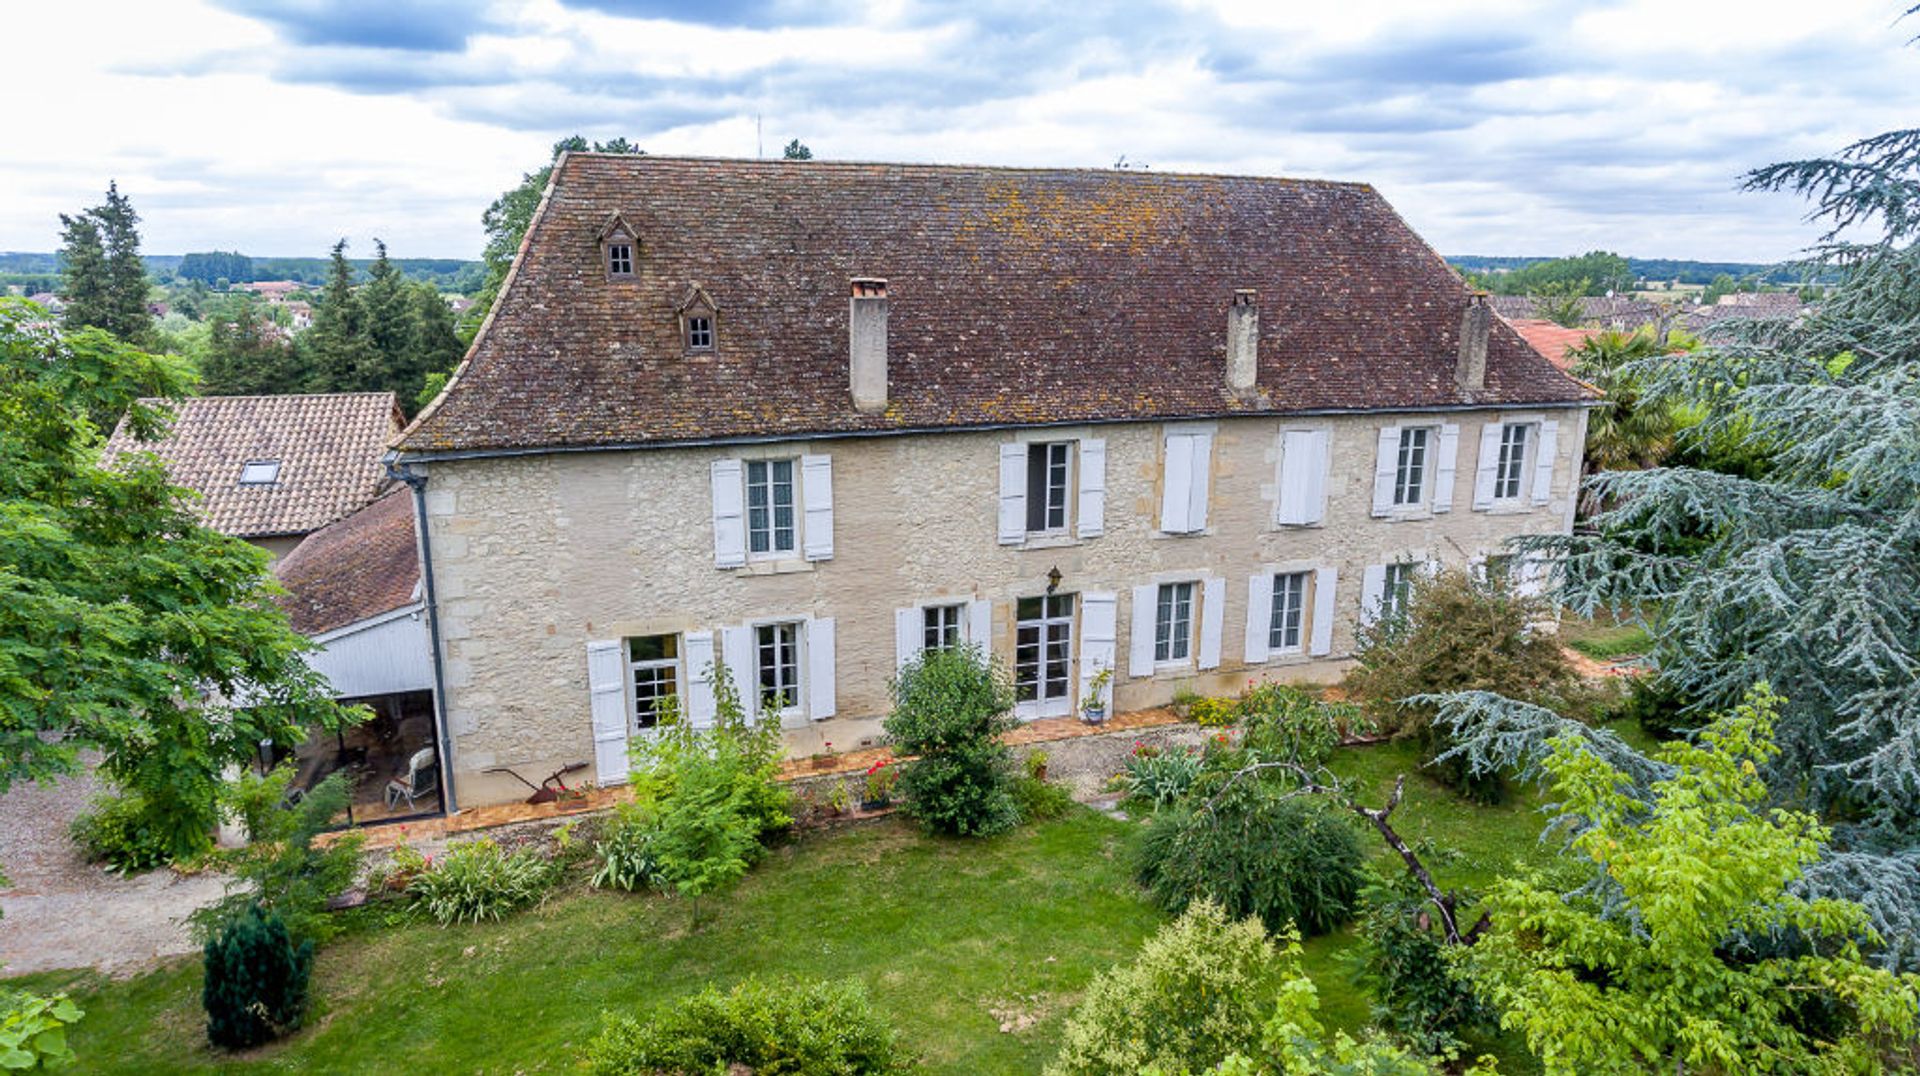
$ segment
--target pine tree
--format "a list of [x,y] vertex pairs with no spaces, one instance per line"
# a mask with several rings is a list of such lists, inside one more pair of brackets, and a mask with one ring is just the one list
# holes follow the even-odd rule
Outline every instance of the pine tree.
[[208,395],[268,395],[300,392],[305,378],[293,345],[251,297],[243,298],[208,319],[209,332],[205,352],[200,361],[201,391]]
[[402,400],[418,389],[419,375],[409,369],[413,331],[413,314],[404,277],[389,259],[385,242],[375,239],[376,257],[369,269],[367,283],[359,289],[358,300],[364,315],[368,347],[357,388],[363,391],[390,389],[400,392]]
[[328,280],[315,306],[313,326],[299,338],[303,363],[310,373],[306,390],[317,392],[344,392],[361,390],[371,348],[364,310],[353,286],[353,270],[345,257],[347,242],[343,237],[332,248]]
[[63,246],[61,253],[62,277],[61,294],[66,305],[62,323],[70,330],[92,327],[105,327],[110,317],[109,276],[107,259],[98,223],[89,211],[72,216],[62,214]]
[[148,340],[153,328],[153,320],[148,308],[148,285],[144,263],[140,254],[139,218],[128,198],[118,192],[116,183],[110,183],[106,202],[90,211],[99,225],[107,261],[107,321],[99,326],[125,341],[138,344]]

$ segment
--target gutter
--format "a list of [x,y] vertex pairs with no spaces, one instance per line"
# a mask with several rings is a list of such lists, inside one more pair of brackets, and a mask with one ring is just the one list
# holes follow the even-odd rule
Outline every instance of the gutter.
[[1048,422],[1011,422],[837,431],[818,431],[781,434],[686,438],[587,444],[415,451],[393,447],[383,458],[391,473],[410,463],[534,456],[571,453],[631,451],[842,440],[1014,430],[1048,429],[1265,418],[1288,419],[1386,414],[1443,414],[1475,411],[1592,410],[1606,403],[1598,398],[1521,403],[1467,403],[1398,407],[1331,408],[1228,412],[1174,416],[1079,419]]
[[441,769],[442,815],[453,815],[459,810],[454,786],[452,742],[448,727],[445,668],[425,499],[427,477],[424,472],[399,465],[389,456],[386,462],[389,476],[408,485],[413,494],[418,545],[421,559],[421,574],[424,590],[421,601],[427,613],[431,656],[433,665],[436,737]]

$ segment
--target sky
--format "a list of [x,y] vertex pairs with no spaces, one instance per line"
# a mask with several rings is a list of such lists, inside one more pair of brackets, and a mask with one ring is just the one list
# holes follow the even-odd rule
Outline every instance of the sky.
[[771,157],[796,136],[819,158],[1196,171],[1360,180],[1373,184],[1444,254],[1559,255],[1603,248],[1637,256],[1768,262],[1787,258],[1817,236],[1793,197],[1738,192],[1742,173],[1770,162],[1829,153],[1857,139],[1920,121],[1920,16],[1900,18],[1912,0],[1638,0],[1585,4],[1255,0],[1139,0],[1110,4],[983,0],[974,3],[594,0],[59,0],[10,6],[0,56],[10,100],[0,151],[0,250],[56,249],[59,214],[97,203],[110,178],[135,201],[148,253],[235,248],[254,255],[321,255],[341,236],[364,255],[377,235],[400,257],[478,257],[481,212],[569,134],[630,139],[651,153]]

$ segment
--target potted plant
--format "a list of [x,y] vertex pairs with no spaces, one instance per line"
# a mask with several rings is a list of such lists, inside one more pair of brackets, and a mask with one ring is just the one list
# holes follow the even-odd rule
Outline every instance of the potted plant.
[[1112,679],[1112,669],[1108,667],[1100,667],[1088,681],[1088,692],[1081,706],[1081,718],[1085,723],[1094,724],[1103,723],[1107,716],[1107,706],[1105,692]]
[[843,777],[831,789],[828,796],[828,806],[836,814],[846,814],[851,812],[851,798],[848,784]]
[[864,795],[861,805],[862,810],[873,811],[891,806],[891,793],[898,779],[898,770],[892,758],[882,758],[866,770]]

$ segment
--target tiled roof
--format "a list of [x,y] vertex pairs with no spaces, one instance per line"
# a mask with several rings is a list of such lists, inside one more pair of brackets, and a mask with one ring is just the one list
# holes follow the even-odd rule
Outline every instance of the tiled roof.
[[[140,442],[121,424],[105,447],[108,461],[123,453],[152,452],[166,464],[172,482],[202,494],[201,512],[215,530],[241,537],[303,534],[349,514],[371,501],[387,483],[382,457],[384,447],[400,427],[400,415],[391,392],[269,396],[195,397],[173,402],[177,416],[167,436],[155,442]],[[241,485],[242,470],[249,461],[278,461],[278,472],[271,484]]]
[[1538,319],[1515,319],[1508,322],[1529,345],[1563,371],[1570,373],[1572,363],[1567,354],[1568,350],[1579,346],[1598,330],[1590,328],[1567,328],[1550,321]]
[[406,487],[396,487],[359,511],[311,533],[274,567],[277,575],[290,594],[281,601],[295,630],[308,635],[322,633],[403,607],[414,601],[419,572],[412,499]]
[[[571,153],[559,165],[495,312],[449,388],[402,437],[405,452],[475,451],[977,426],[1456,405],[1456,344],[1469,289],[1368,185],[1138,172],[727,160]],[[849,279],[866,275],[889,281],[889,407],[880,415],[855,412],[848,388]],[[1494,324],[1484,402],[1577,402],[1588,396],[1499,323]],[[1227,307],[1239,288],[1257,289],[1260,324],[1258,394],[1239,401],[1224,386]],[[696,282],[717,306],[715,353],[684,353],[675,311]],[[597,239],[615,212],[639,233],[632,279],[607,279]]]

